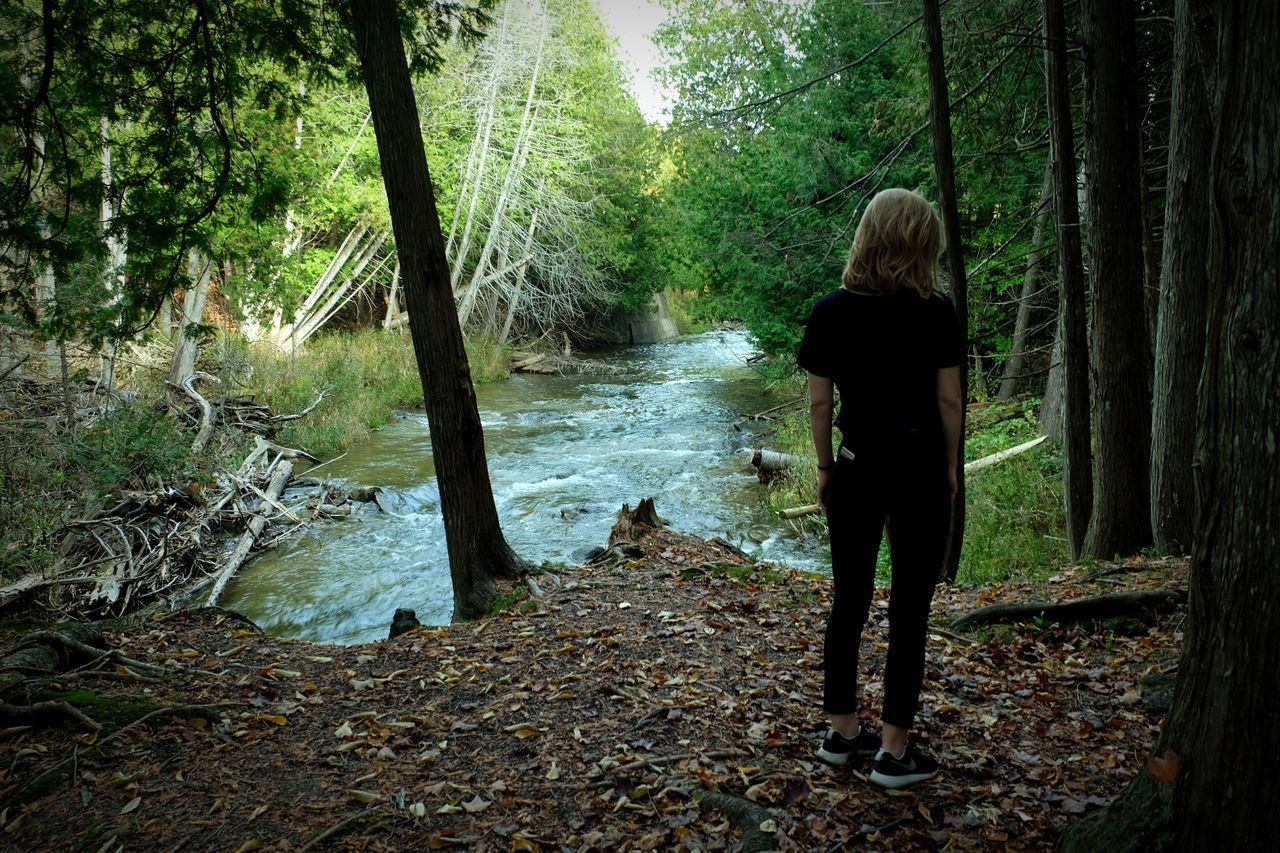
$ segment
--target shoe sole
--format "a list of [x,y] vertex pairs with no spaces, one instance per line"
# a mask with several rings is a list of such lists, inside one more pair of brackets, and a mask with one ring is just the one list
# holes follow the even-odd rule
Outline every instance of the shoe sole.
[[886,775],[873,770],[869,777],[871,781],[883,787],[895,789],[902,788],[932,778],[938,774],[938,770],[926,773],[917,773],[898,775]]
[[841,753],[836,753],[825,750],[825,748],[820,747],[816,755],[825,762],[834,766],[845,766],[851,757],[861,760],[874,758],[879,750],[866,752],[856,751]]
[[818,758],[827,763],[834,766],[844,766],[848,761],[851,753],[836,753],[825,750],[825,748],[820,747],[817,752]]

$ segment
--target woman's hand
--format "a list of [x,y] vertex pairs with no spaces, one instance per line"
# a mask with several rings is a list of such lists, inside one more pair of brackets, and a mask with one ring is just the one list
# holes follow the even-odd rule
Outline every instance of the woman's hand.
[[817,475],[817,497],[818,503],[824,511],[828,509],[828,490],[832,480],[832,470],[827,470],[819,469]]
[[954,502],[958,493],[958,483],[957,470],[955,466],[948,466],[948,478],[950,499]]

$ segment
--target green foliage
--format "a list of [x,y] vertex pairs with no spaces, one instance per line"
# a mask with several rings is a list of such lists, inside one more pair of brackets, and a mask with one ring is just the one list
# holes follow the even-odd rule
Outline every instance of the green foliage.
[[191,439],[171,418],[159,416],[154,412],[123,405],[114,409],[75,436],[66,457],[73,476],[96,497],[115,489],[134,489],[146,487],[148,477],[166,481],[189,479],[196,473],[190,454]]
[[[712,316],[742,319],[766,353],[791,356],[813,300],[837,285],[863,204],[879,189],[893,185],[917,188],[937,201],[928,131],[928,88],[912,5],[853,3],[822,0],[800,7],[782,0],[734,5],[713,0],[678,0],[657,39],[670,61],[665,75],[678,96],[657,185],[654,232],[661,235],[654,261],[674,287],[700,294]],[[950,4],[945,22],[964,250],[970,274],[970,335],[975,350],[997,371],[1008,350],[1039,194],[1045,155],[1043,136],[1042,82],[1026,49],[1020,5],[999,2],[985,5]],[[1047,338],[1049,295],[1040,297],[1039,340]],[[996,376],[973,376],[972,387],[981,392]]]
[[109,495],[121,489],[142,489],[161,482],[175,486],[205,479],[211,459],[190,457],[191,436],[167,415],[145,403],[118,403],[82,430],[55,432],[35,426],[7,431],[0,446],[0,563],[8,577],[44,569],[55,557],[62,527],[69,518],[107,500]]
[[[1038,578],[1068,562],[1061,487],[1062,461],[1059,446],[1048,443],[971,474],[965,479],[968,498],[964,544],[958,582],[964,584],[986,584],[1014,578]],[[1034,413],[1037,400],[1026,400],[1020,416],[999,422],[969,435],[966,441],[966,459],[972,460],[1038,437],[1039,426]]]

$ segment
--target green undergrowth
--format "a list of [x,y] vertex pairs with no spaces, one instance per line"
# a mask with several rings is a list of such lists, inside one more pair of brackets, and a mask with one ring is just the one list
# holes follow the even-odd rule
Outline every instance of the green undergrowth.
[[324,393],[324,399],[306,417],[286,422],[275,439],[283,445],[302,448],[324,459],[342,452],[391,420],[396,410],[422,407],[422,392],[410,339],[396,332],[366,331],[354,333],[318,334],[296,353],[282,353],[264,344],[247,347],[248,370],[242,383],[246,391],[277,414],[299,413],[309,407]]
[[[1069,561],[1065,538],[1061,491],[1061,454],[1058,445],[1049,443],[972,473],[967,478],[965,537],[958,580],[961,585],[982,585],[1014,579],[1039,580]],[[807,408],[801,406],[783,412],[767,445],[798,458],[792,472],[769,486],[767,504],[773,511],[816,503],[816,461],[809,434]],[[1040,433],[1035,413],[1039,400],[1029,399],[1013,404],[993,405],[970,412],[965,454],[968,462],[1036,438]],[[889,557],[887,543],[882,543],[877,568],[879,582],[889,581]],[[795,520],[796,527],[812,529],[825,527],[825,516],[817,514]]]
[[111,494],[120,490],[143,490],[162,484],[173,486],[207,482],[218,454],[224,450],[224,444],[215,440],[207,453],[197,458],[190,453],[192,435],[150,401],[156,398],[140,394],[139,402],[119,402],[110,410],[95,413],[92,420],[68,430],[60,420],[51,431],[45,422],[6,431],[0,445],[0,576],[11,578],[44,569],[56,556],[67,520],[86,516],[109,501]]

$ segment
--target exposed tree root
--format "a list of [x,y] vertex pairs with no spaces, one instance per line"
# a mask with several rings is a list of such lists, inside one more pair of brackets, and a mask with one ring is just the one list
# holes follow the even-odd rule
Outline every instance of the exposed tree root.
[[[98,751],[112,741],[143,723],[161,716],[179,716],[202,717],[209,719],[217,719],[213,716],[218,709],[240,706],[244,703],[217,703],[205,705],[180,705],[163,708],[147,713],[94,743],[91,748]],[[28,781],[13,795],[19,800],[24,792],[37,786],[50,776],[57,775],[78,760],[78,752],[71,755]]]
[[1079,622],[1161,612],[1174,609],[1185,602],[1186,594],[1182,590],[1167,588],[1109,594],[1064,602],[1025,602],[990,605],[976,609],[955,620],[951,628],[963,631],[982,625],[1002,623],[1014,623],[1039,618],[1052,622]]
[[78,709],[66,702],[54,701],[43,701],[25,705],[13,705],[6,702],[0,702],[0,718],[10,723],[39,725],[51,717],[64,717],[72,719],[91,731],[96,732],[101,730],[101,725]]
[[362,822],[375,816],[380,812],[385,812],[385,804],[379,804],[344,819],[326,829],[301,848],[301,853],[318,848],[333,839],[340,836]]
[[777,850],[777,845],[775,836],[776,826],[772,814],[766,809],[751,801],[721,792],[709,790],[698,786],[692,786],[688,790],[696,800],[709,804],[725,815],[734,827],[738,828],[742,833],[741,852],[746,853],[758,853]]

